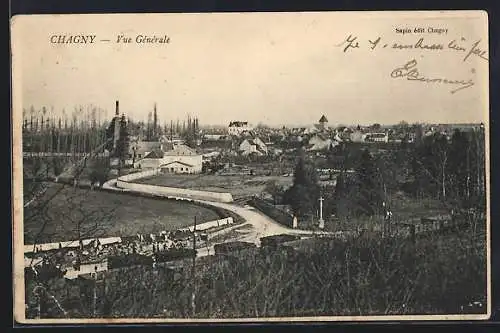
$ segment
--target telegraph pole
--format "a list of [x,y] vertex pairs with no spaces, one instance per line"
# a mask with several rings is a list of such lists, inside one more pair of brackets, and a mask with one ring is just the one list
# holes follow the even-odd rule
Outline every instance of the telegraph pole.
[[196,250],[196,223],[197,225],[196,214],[194,217],[193,239],[193,249],[194,251],[192,263],[192,292],[191,299],[192,315],[194,318],[195,314],[195,270]]
[[39,285],[37,285],[33,290],[33,294],[34,294],[37,300],[37,315],[36,319],[40,319],[41,317],[41,294],[40,290],[43,288]]
[[97,304],[97,266],[95,266],[94,279],[94,287],[93,304],[93,314],[94,318],[96,316]]
[[320,205],[319,212],[319,227],[320,229],[324,229],[323,209],[323,204],[324,198],[321,196],[320,195],[319,201]]

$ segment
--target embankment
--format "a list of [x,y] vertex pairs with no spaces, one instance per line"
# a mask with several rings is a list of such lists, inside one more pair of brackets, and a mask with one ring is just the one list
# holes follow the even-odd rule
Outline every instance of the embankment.
[[146,171],[134,173],[118,177],[116,181],[116,187],[134,192],[148,193],[168,197],[177,197],[190,199],[211,201],[227,203],[234,202],[231,193],[225,193],[205,191],[178,188],[155,185],[134,183],[134,181],[142,178],[151,177],[159,174],[161,171],[154,169]]
[[253,197],[248,203],[263,213],[277,222],[287,227],[292,228],[293,224],[293,216],[275,207],[271,204],[257,197]]

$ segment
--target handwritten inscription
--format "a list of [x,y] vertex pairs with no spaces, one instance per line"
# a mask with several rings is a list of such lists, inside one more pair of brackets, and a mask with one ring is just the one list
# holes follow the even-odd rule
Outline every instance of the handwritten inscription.
[[400,78],[406,79],[412,81],[416,81],[429,84],[430,83],[443,84],[457,87],[449,92],[453,94],[461,90],[472,87],[474,83],[472,79],[466,80],[456,80],[445,78],[435,78],[427,77],[421,74],[417,68],[417,62],[414,58],[402,66],[395,69],[391,72],[390,76],[395,79]]
[[354,36],[350,35],[344,41],[336,45],[339,47],[344,47],[343,52],[345,52],[351,48],[359,48],[359,42],[357,41],[357,37],[352,37]]
[[364,44],[357,36],[349,35],[345,40],[335,46],[342,48],[343,52],[347,52],[352,49],[362,48],[364,46],[372,50],[379,49],[406,50],[418,50],[435,52],[439,52],[447,50],[463,54],[462,60],[465,62],[471,57],[475,56],[483,60],[488,61],[487,51],[481,48],[481,40],[478,40],[470,42],[463,37],[459,40],[455,39],[451,40],[447,43],[436,43],[426,41],[424,37],[422,37],[415,41],[410,43],[406,42],[392,41],[384,41],[380,36],[373,39],[367,39]]

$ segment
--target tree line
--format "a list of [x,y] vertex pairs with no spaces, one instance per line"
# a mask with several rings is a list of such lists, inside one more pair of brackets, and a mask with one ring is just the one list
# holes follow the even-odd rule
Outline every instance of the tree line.
[[320,188],[314,160],[301,151],[295,168],[293,186],[284,193],[284,203],[290,205],[295,215],[303,217],[317,214],[320,195],[325,199],[325,215],[334,214],[341,217],[370,216],[385,214],[393,195],[399,192],[415,199],[431,199],[438,200],[451,211],[471,208],[484,209],[486,189],[485,176],[485,136],[483,127],[472,131],[455,130],[450,137],[442,133],[436,133],[423,137],[414,143],[402,142],[394,149],[371,149],[367,146],[351,143],[343,143],[331,149],[328,154],[328,166],[339,171],[335,176],[335,186]]

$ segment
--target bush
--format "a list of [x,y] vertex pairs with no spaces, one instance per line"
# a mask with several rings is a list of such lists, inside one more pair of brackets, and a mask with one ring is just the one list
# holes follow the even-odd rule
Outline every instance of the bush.
[[157,262],[164,262],[187,258],[192,258],[196,256],[197,252],[197,251],[193,249],[188,249],[182,248],[180,249],[170,249],[165,251],[161,251],[156,253],[155,256]]
[[261,243],[261,246],[265,247],[263,246],[277,247],[278,245],[279,244],[296,240],[300,238],[299,236],[287,235],[288,234],[283,234],[281,235],[277,235],[273,236],[263,237],[260,239]]
[[237,241],[233,242],[229,242],[225,243],[217,244],[214,245],[214,249],[216,254],[225,254],[233,252],[235,252],[256,247],[257,246],[253,243],[245,242],[240,242]]
[[131,266],[138,265],[152,265],[153,261],[152,257],[144,255],[138,254],[128,254],[130,255],[112,256],[108,256],[108,269],[112,269]]
[[[192,313],[191,294],[195,289],[196,299],[196,316],[202,318],[242,318],[246,317],[360,315],[458,314],[468,310],[467,304],[477,301],[484,302],[486,295],[486,259],[485,236],[473,236],[471,232],[454,233],[447,235],[432,235],[417,239],[415,243],[402,239],[384,239],[372,236],[361,236],[349,242],[327,239],[313,239],[293,241],[294,251],[287,244],[283,250],[271,250],[267,247],[253,251],[249,251],[253,244],[238,242],[217,245],[216,252],[224,251],[230,255],[208,257],[197,261],[195,276],[191,276],[191,264],[181,265],[176,271],[174,280],[167,279],[167,272],[160,268],[154,269],[150,266],[135,267],[107,273],[105,290],[100,291],[99,298],[106,301],[98,309],[98,317],[148,317],[160,315],[176,318],[190,318]],[[64,298],[66,290],[50,289],[57,297]]]

